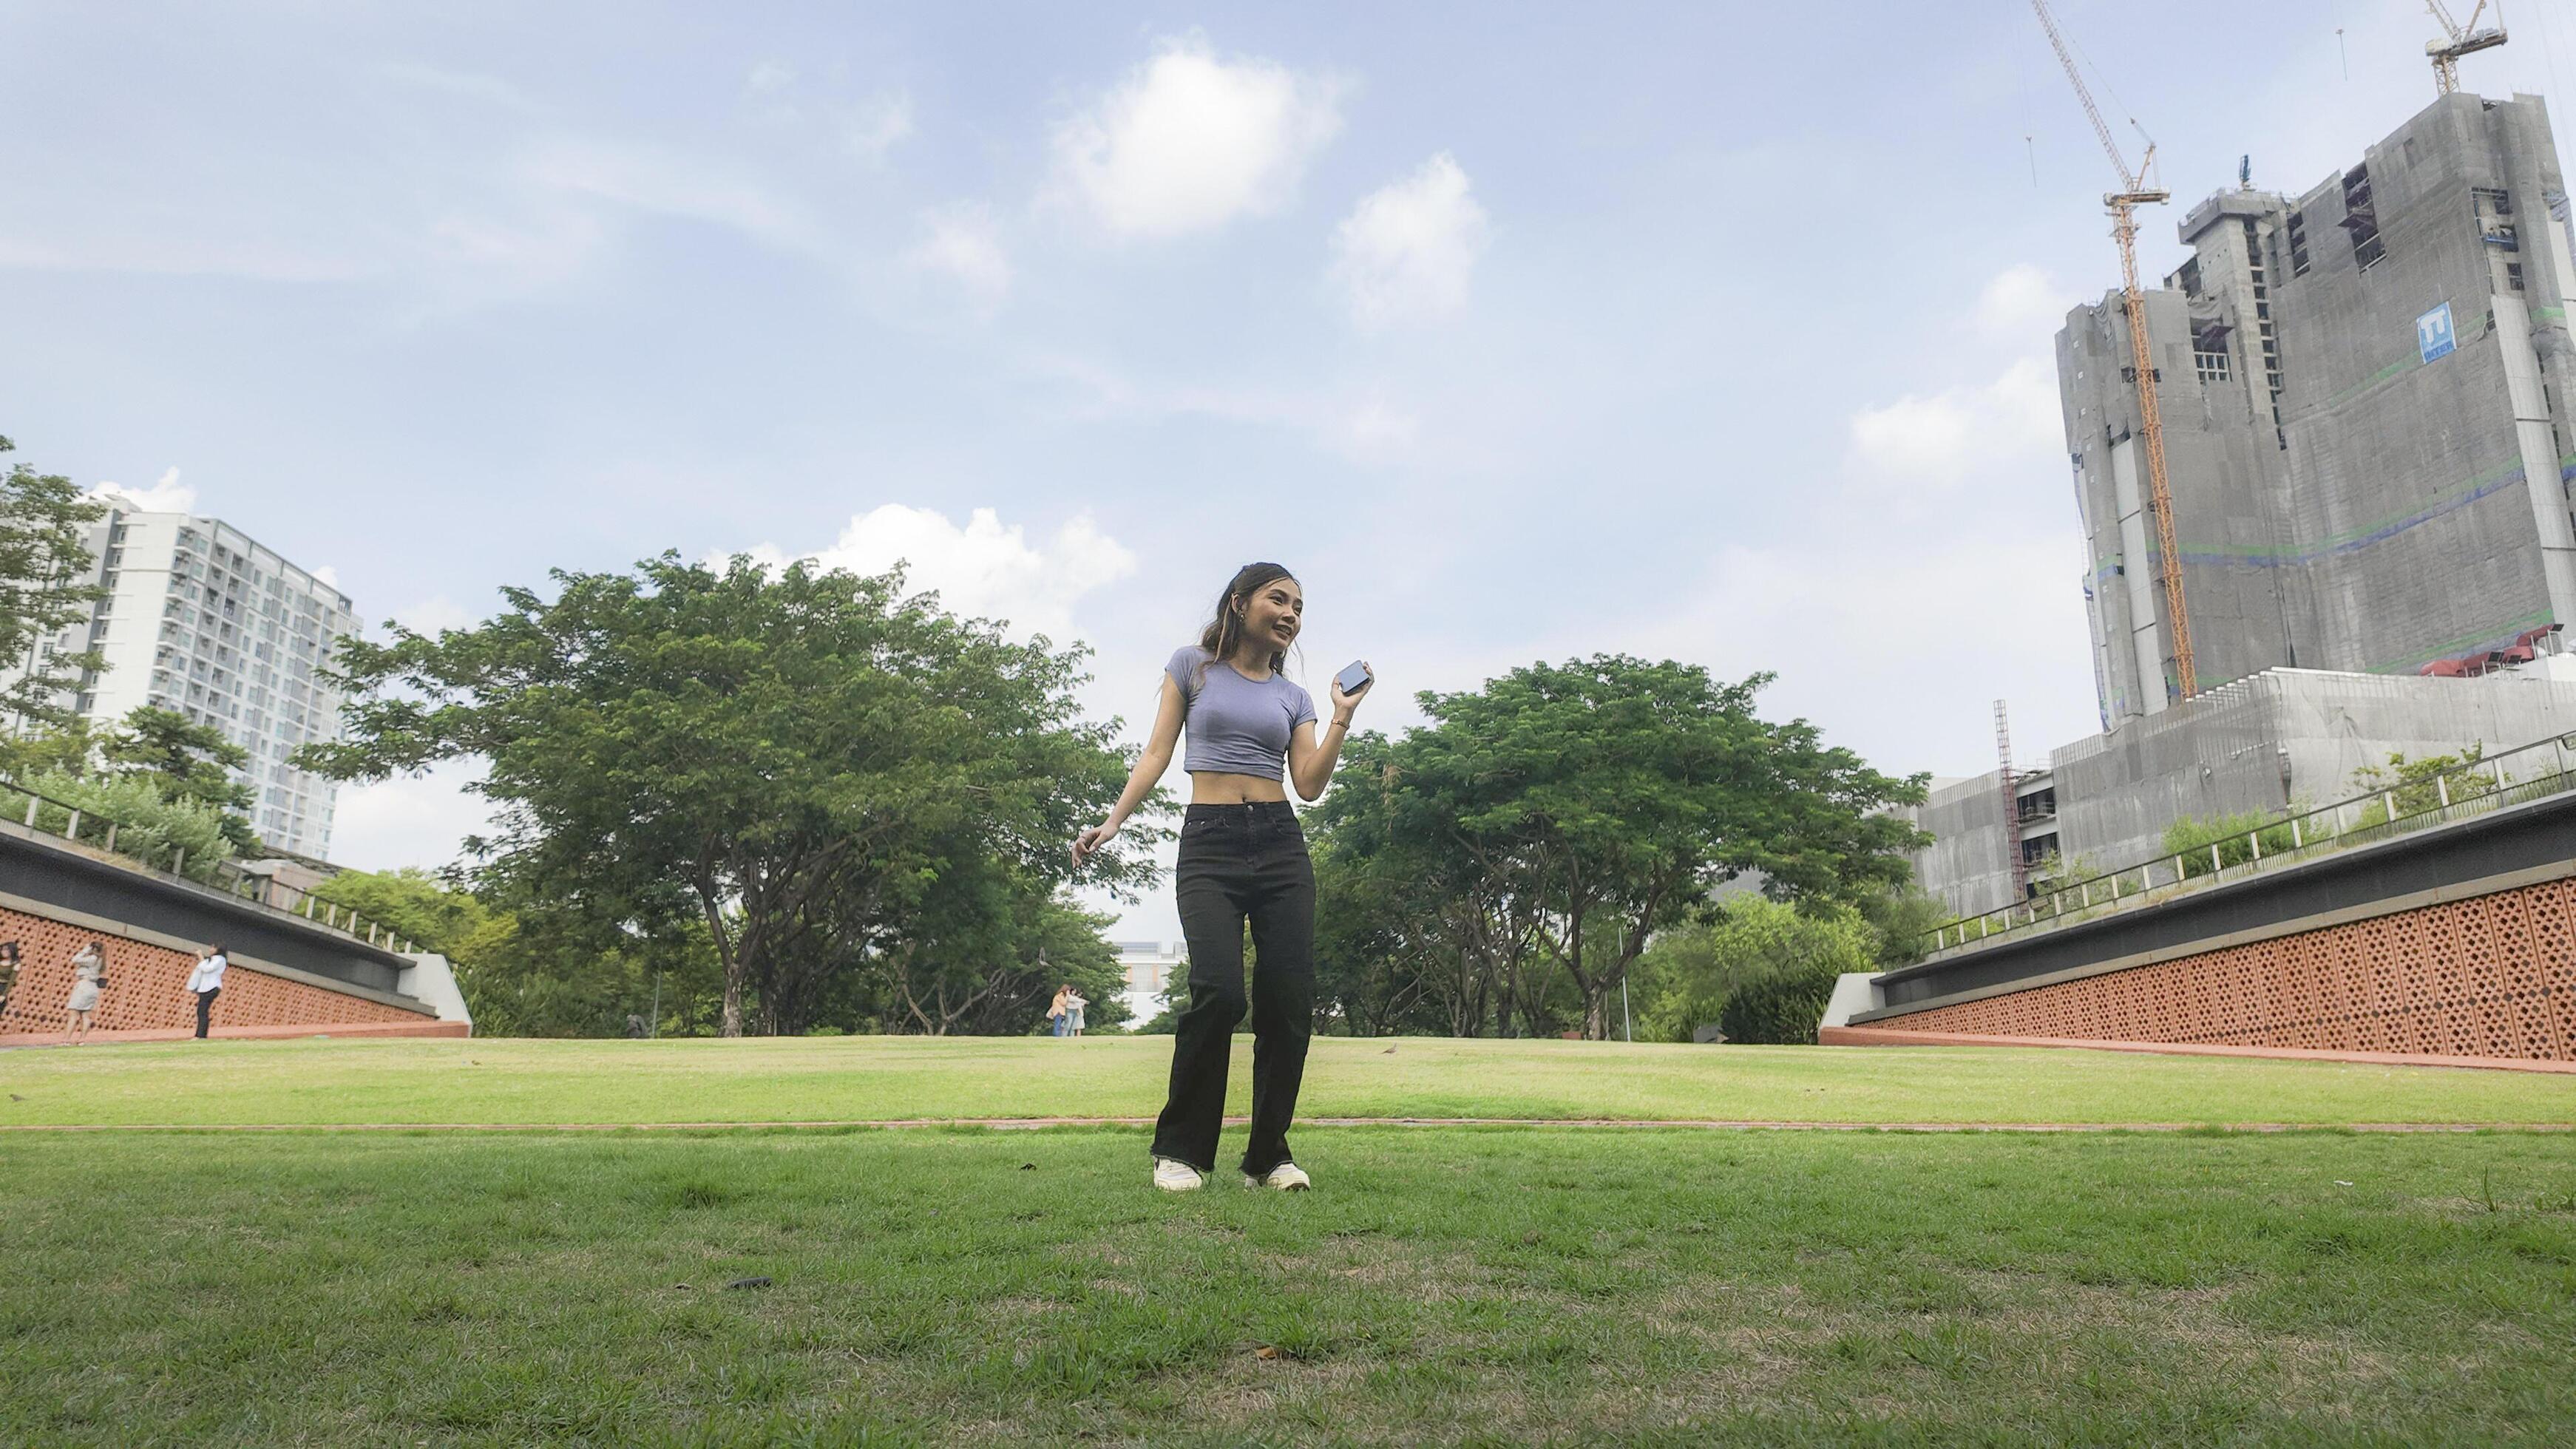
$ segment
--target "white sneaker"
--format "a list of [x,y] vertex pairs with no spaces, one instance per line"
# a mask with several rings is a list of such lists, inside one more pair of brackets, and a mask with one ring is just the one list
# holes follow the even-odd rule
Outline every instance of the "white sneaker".
[[1169,1159],[1156,1159],[1153,1175],[1153,1184],[1156,1189],[1174,1192],[1192,1191],[1200,1188],[1204,1181],[1202,1174],[1188,1164]]
[[1304,1191],[1311,1187],[1310,1177],[1293,1162],[1282,1162],[1265,1177],[1255,1177],[1247,1173],[1242,1179],[1246,1188],[1266,1187],[1282,1191]]

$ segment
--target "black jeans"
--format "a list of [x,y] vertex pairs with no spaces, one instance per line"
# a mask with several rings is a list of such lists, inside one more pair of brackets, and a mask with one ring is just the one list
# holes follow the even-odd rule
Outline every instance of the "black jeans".
[[206,1038],[209,1030],[210,1012],[215,999],[220,993],[220,987],[197,993],[195,1006],[196,1014],[195,1036],[201,1039]]
[[[1285,1136],[1295,1108],[1313,1026],[1315,879],[1302,831],[1285,801],[1187,807],[1175,877],[1178,908],[1189,953],[1189,1006],[1178,1019],[1168,1099],[1158,1121],[1151,1153],[1212,1173],[1222,1119],[1232,1034],[1250,1006],[1255,1034],[1250,1135],[1241,1169],[1258,1178],[1292,1158]],[[1248,919],[1256,957],[1247,1000],[1242,940]]]

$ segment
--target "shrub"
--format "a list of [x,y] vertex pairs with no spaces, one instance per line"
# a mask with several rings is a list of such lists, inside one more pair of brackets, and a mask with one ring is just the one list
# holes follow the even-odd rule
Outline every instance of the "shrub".
[[[144,776],[77,776],[49,770],[23,782],[39,795],[77,808],[83,813],[82,840],[95,845],[104,844],[106,821],[117,822],[116,852],[167,870],[177,860],[188,878],[211,882],[220,863],[235,854],[235,846],[226,837],[222,810],[193,801],[164,799],[156,785]],[[71,809],[47,802],[37,810],[38,828],[57,835],[67,828]],[[29,796],[0,787],[0,808],[9,820],[26,821]]]
[[[2261,847],[2266,856],[2287,853],[2294,847],[2291,825],[2267,812],[2245,812],[2206,819],[2180,819],[2168,826],[2162,841],[2163,854],[2180,857],[2186,878],[2209,875],[2214,869],[2237,866],[2251,859],[2254,851],[2248,837],[2258,835]],[[2303,834],[2312,840],[2317,822],[2311,821]],[[2212,862],[2212,846],[2217,850],[2217,866]]]
[[1715,1019],[1730,1041],[1753,1043],[1812,1043],[1827,998],[1839,974],[1876,970],[1883,941],[1878,931],[1854,911],[1834,906],[1803,910],[1756,896],[1732,897],[1712,922],[1667,934],[1638,961],[1649,998],[1641,1005],[1639,1038],[1688,1043],[1696,1027]]
[[1813,1044],[1839,972],[1822,963],[1802,968],[1772,972],[1740,986],[1728,998],[1718,1020],[1729,1044]]

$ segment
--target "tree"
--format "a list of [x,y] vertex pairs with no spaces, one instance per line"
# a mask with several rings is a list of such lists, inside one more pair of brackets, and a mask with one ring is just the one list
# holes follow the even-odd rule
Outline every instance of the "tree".
[[98,742],[104,773],[114,777],[140,779],[152,784],[165,800],[193,802],[220,813],[226,836],[242,854],[256,853],[262,847],[247,817],[257,798],[252,787],[233,774],[249,762],[249,750],[228,740],[215,726],[195,722],[175,711],[148,705],[134,709]]
[[382,872],[345,871],[324,881],[312,890],[313,897],[389,927],[392,933],[426,952],[446,956],[454,965],[469,948],[469,943],[488,930],[496,914],[472,893],[458,889],[417,866]]
[[14,736],[0,738],[0,775],[26,779],[41,774],[75,777],[86,776],[94,769],[97,741],[85,719],[75,718],[63,723],[35,725]]
[[1581,998],[1584,1035],[1607,1036],[1609,999],[1655,932],[1683,921],[1725,881],[1758,872],[1773,899],[1851,901],[1904,882],[1911,873],[1903,852],[1923,837],[1883,807],[1921,801],[1924,782],[1882,776],[1846,750],[1825,747],[1811,724],[1763,722],[1752,708],[1768,674],[1721,686],[1696,666],[1604,655],[1556,666],[1526,665],[1476,691],[1421,697],[1433,723],[1404,742],[1396,788],[1437,802],[1424,818],[1442,821],[1503,901],[1541,912],[1538,955],[1563,970]]
[[[1127,771],[1109,726],[1082,719],[1073,696],[1085,650],[1009,642],[993,624],[948,615],[932,595],[904,596],[900,571],[866,578],[796,563],[774,573],[739,555],[719,569],[665,554],[626,574],[554,573],[555,597],[506,588],[507,610],[478,627],[427,637],[397,627],[389,644],[349,640],[342,665],[352,696],[344,742],[306,747],[298,763],[339,779],[378,778],[469,755],[490,761],[481,792],[504,805],[496,839],[469,841],[485,892],[550,904],[598,928],[644,922],[657,934],[686,914],[702,923],[722,971],[722,1033],[739,1036],[755,1003],[766,1031],[797,1031],[823,996],[826,976],[862,968],[865,936],[920,879],[975,853],[1037,886],[1068,879],[1067,840],[1114,801]],[[1121,891],[1148,877],[1150,831],[1086,866],[1083,876]]]
[[[1529,956],[1535,923],[1501,887],[1503,878],[1484,872],[1445,811],[1447,802],[1418,790],[1398,789],[1405,749],[1372,730],[1346,740],[1337,785],[1310,816],[1319,902],[1316,954],[1318,995],[1356,1036],[1412,1029],[1481,1036]],[[1501,1026],[1508,1031],[1511,1013],[1504,1008]]]
[[[105,516],[105,505],[84,501],[67,476],[40,474],[20,463],[0,477],[0,680],[0,715],[17,725],[68,726],[78,718],[59,698],[79,686],[82,674],[107,667],[95,649],[62,654],[45,641],[87,618],[103,591],[84,582],[95,564],[85,542],[85,527]],[[14,444],[0,436],[0,452],[14,451]]]
[[[1856,909],[1827,901],[1805,911],[1749,893],[1731,897],[1709,918],[1660,935],[1634,966],[1640,1039],[1689,1043],[1700,1026],[1718,1023],[1734,1041],[1810,1041],[1834,982],[1842,973],[1876,971],[1883,937]],[[1815,1013],[1800,1017],[1812,999]]]

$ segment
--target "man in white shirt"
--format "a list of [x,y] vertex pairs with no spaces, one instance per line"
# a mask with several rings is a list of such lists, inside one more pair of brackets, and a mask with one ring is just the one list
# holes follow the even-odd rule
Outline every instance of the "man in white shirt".
[[186,989],[194,995],[196,1023],[195,1037],[203,1040],[208,1034],[211,1008],[220,991],[228,959],[225,947],[219,943],[209,947],[206,954],[197,962],[187,978]]

